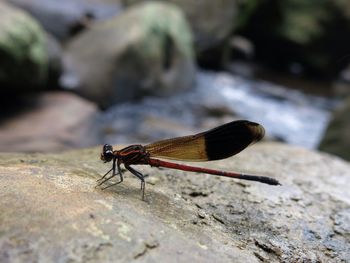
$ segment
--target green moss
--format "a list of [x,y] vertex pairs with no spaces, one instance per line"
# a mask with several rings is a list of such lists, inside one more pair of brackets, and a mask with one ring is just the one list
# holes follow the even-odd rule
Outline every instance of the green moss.
[[4,15],[0,19],[0,55],[1,59],[0,66],[0,81],[7,83],[15,83],[19,81],[30,84],[43,84],[46,80],[48,68],[48,61],[45,37],[44,32],[38,23],[32,18],[24,12],[14,9],[13,10],[3,6],[0,6],[0,10]]
[[[147,33],[145,44],[142,48],[144,49],[142,53],[144,54],[148,54],[152,57],[160,54],[159,49],[165,45],[166,45],[167,38],[171,38],[172,41],[176,41],[175,45],[179,50],[180,53],[189,58],[193,58],[193,51],[192,46],[193,42],[192,35],[188,28],[189,28],[185,18],[181,10],[174,5],[161,3],[148,3],[144,5],[142,17],[139,16],[140,24],[144,26],[143,31]],[[135,8],[135,13],[140,14]],[[159,16],[160,12],[164,15]]]

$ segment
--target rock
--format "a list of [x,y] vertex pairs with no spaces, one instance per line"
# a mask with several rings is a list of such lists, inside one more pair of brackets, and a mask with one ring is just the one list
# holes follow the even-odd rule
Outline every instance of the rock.
[[10,2],[24,9],[34,16],[42,25],[43,27],[55,37],[62,41],[68,39],[71,35],[77,32],[74,31],[88,27],[93,20],[101,20],[106,19],[118,14],[121,10],[121,5],[118,0],[63,0],[59,1],[51,0],[7,0]]
[[98,132],[93,126],[97,111],[96,107],[91,103],[84,100],[76,95],[62,92],[52,92],[33,96],[25,100],[27,104],[22,110],[17,102],[13,106],[18,112],[9,118],[7,113],[2,110],[2,115],[6,114],[7,116],[2,116],[0,127],[0,151],[5,152],[48,152],[64,150],[80,147],[95,145],[98,143]]
[[126,172],[124,182],[103,191],[95,187],[97,179],[109,169],[111,164],[103,164],[99,159],[100,149],[89,149],[56,154],[0,154],[0,262],[31,262],[35,261],[52,262],[128,262],[132,261],[155,262],[347,262],[349,258],[350,231],[348,222],[350,210],[350,164],[331,156],[281,144],[261,143],[250,148],[231,159],[203,164],[207,167],[264,174],[277,178],[284,186],[273,186],[206,175],[140,166],[136,168],[146,174],[160,179],[146,185],[146,202],[141,200],[139,180]]
[[[175,4],[183,10],[190,24],[194,34],[195,43],[197,51],[201,51],[218,46],[231,34],[236,25],[235,21],[237,9],[237,2],[230,0],[213,1],[209,0],[194,1],[182,0],[168,0],[167,2]],[[124,5],[130,5],[143,1],[139,0],[123,0]]]
[[[204,68],[209,68],[214,69],[223,68],[230,56],[229,41],[230,36],[234,30],[238,27],[242,16],[248,16],[239,6],[248,1],[241,1],[238,5],[238,1],[226,0],[217,1],[205,0],[198,1],[178,0],[163,0],[163,2],[172,3],[178,6],[185,13],[190,25],[194,36],[195,52],[197,61],[200,66]],[[127,6],[133,5],[145,1],[139,0],[123,0],[123,3]],[[249,0],[250,4],[247,5],[252,5],[252,0]]]
[[84,32],[68,43],[64,61],[66,70],[62,80],[62,85],[68,88],[76,89],[81,94],[91,100],[96,102],[102,107],[107,107],[117,102],[138,98],[148,94],[165,95],[190,88],[195,78],[195,71],[193,59],[192,40],[190,32],[181,11],[173,5],[162,3],[153,2],[138,5],[129,9],[121,15],[106,22],[96,23],[92,29]]
[[27,91],[41,87],[45,84],[47,77],[48,65],[47,52],[44,32],[38,23],[30,16],[24,12],[1,1],[0,4],[0,52],[1,56],[0,63],[0,85],[2,93],[6,92]]
[[341,107],[334,113],[331,121],[328,126],[324,136],[320,144],[319,149],[323,151],[337,155],[347,160],[350,160],[350,151],[349,153],[350,145],[350,96],[344,103],[342,107]]

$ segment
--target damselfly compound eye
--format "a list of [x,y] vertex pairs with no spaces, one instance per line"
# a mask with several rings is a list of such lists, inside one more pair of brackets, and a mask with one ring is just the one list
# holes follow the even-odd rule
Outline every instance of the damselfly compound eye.
[[112,160],[114,156],[113,153],[113,147],[111,145],[107,144],[106,143],[103,147],[102,154],[101,152],[101,157],[100,157],[102,161],[108,162]]

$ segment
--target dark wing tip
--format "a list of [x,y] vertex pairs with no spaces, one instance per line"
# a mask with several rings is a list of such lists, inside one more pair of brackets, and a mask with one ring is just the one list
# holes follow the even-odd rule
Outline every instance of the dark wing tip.
[[238,153],[250,145],[262,139],[265,133],[264,129],[261,125],[257,123],[244,120],[238,120],[217,127],[204,133],[206,154],[207,154],[209,160],[216,160],[223,159],[229,157]]
[[258,142],[259,141],[263,138],[265,134],[265,130],[263,126],[259,124],[254,122],[246,121],[246,124],[252,135],[253,139],[252,143]]

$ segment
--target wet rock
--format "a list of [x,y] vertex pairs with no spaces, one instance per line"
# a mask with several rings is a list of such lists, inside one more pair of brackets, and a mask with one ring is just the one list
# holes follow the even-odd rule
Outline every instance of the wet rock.
[[121,6],[118,0],[63,0],[59,1],[51,0],[7,0],[10,2],[22,8],[31,14],[40,22],[43,27],[55,37],[62,41],[68,39],[72,34],[77,33],[76,30],[81,30],[90,26],[93,21],[96,20],[106,19],[118,14],[121,10]]
[[[207,167],[248,172],[276,177],[284,186],[272,186],[212,176],[139,166],[137,169],[160,179],[155,185],[146,184],[146,202],[141,200],[139,180],[126,172],[123,184],[103,190],[94,187],[97,179],[110,168],[110,164],[103,164],[99,159],[100,149],[89,149],[56,154],[0,154],[0,262],[26,261],[69,261],[128,262],[132,261],[197,262],[251,262],[347,262],[349,258],[349,229],[350,195],[348,189],[350,182],[350,164],[331,156],[285,145],[262,143],[249,148],[234,158],[202,165]],[[210,188],[208,195],[195,195],[180,191],[190,185],[199,189]]]
[[13,101],[15,105],[11,105],[18,111],[9,116],[2,111],[1,117],[0,132],[0,151],[5,152],[48,152],[64,150],[80,147],[95,145],[98,143],[98,133],[94,126],[94,122],[97,111],[96,107],[91,103],[73,94],[62,92],[51,92],[38,95],[34,95],[25,99],[26,104],[22,101],[24,106],[21,108],[19,103]]
[[129,9],[121,15],[102,23],[96,23],[94,27],[78,36],[68,44],[65,59],[66,72],[62,78],[62,85],[68,88],[75,89],[84,96],[96,102],[104,108],[114,103],[141,97],[148,94],[168,95],[178,91],[187,89],[192,86],[195,76],[195,68],[194,68],[191,33],[181,11],[173,5],[162,3],[153,2],[138,5]]
[[350,160],[350,151],[349,153],[350,144],[350,96],[339,109],[335,112],[331,121],[329,124],[324,136],[320,144],[319,149],[323,151],[337,155],[347,160]]
[[23,90],[27,91],[35,89],[44,85],[47,78],[48,62],[46,45],[44,32],[40,26],[31,16],[19,9],[7,4],[3,0],[0,3],[0,52],[1,56],[0,63],[0,82],[1,92],[14,92],[19,90]]

